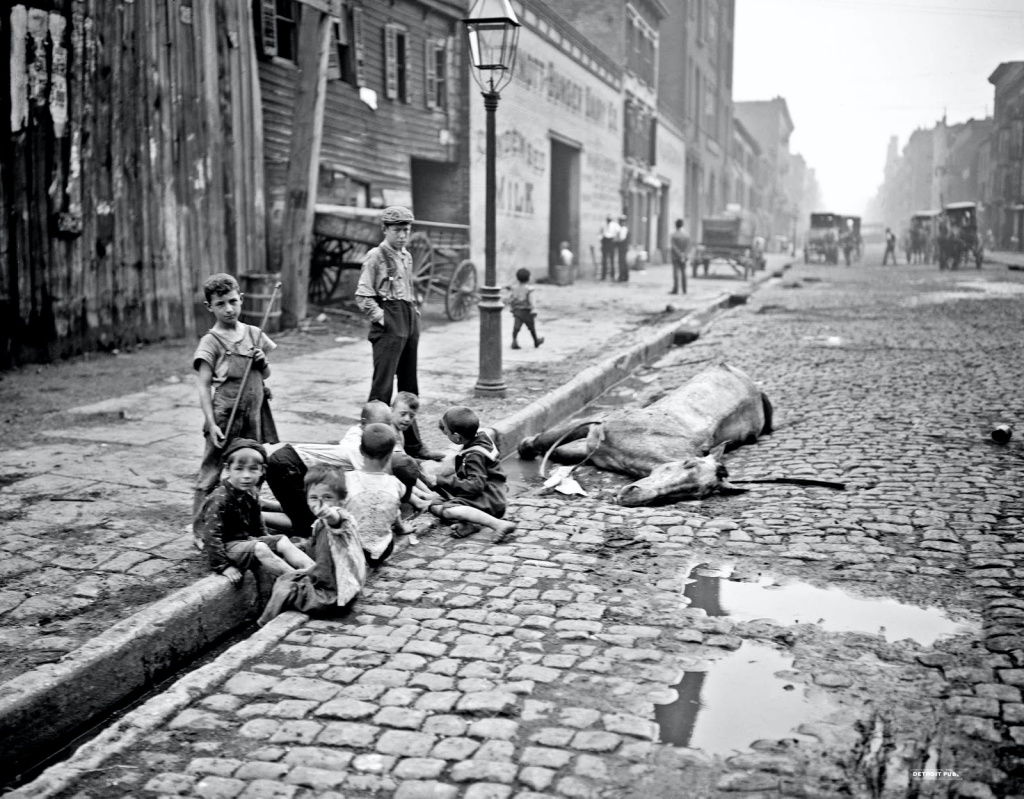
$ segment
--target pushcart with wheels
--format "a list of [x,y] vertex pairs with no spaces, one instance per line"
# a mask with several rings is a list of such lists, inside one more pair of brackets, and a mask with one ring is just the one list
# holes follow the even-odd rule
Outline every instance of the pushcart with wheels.
[[[469,228],[465,225],[417,221],[406,246],[412,256],[415,289],[420,303],[436,298],[443,300],[447,317],[456,322],[467,317],[479,300],[477,272],[475,265],[469,258]],[[321,306],[341,298],[346,271],[359,270],[368,251],[383,241],[379,210],[319,204],[316,208],[308,301]]]

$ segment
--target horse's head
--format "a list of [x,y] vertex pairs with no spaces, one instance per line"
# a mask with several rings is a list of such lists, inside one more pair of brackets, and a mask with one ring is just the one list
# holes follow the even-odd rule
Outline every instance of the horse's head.
[[729,475],[721,460],[725,444],[718,446],[704,457],[692,457],[663,464],[654,469],[649,475],[622,488],[618,495],[618,503],[625,506],[638,506],[699,499],[724,488],[735,489],[724,479]]

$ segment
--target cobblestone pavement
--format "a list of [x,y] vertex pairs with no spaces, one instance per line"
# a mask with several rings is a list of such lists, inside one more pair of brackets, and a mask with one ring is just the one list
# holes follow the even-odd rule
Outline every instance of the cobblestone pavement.
[[[116,724],[72,759],[23,790],[25,796],[367,797],[488,799],[557,797],[852,796],[1024,796],[1024,485],[1019,436],[1001,447],[988,438],[995,423],[1021,417],[1023,279],[1007,269],[952,273],[921,266],[882,269],[871,257],[855,268],[804,266],[761,290],[752,304],[719,315],[699,341],[666,356],[641,375],[652,387],[673,387],[713,359],[724,358],[758,379],[777,410],[774,434],[727,457],[733,479],[812,477],[845,482],[846,490],[769,483],[751,484],[749,492],[659,508],[622,509],[609,501],[622,479],[583,467],[577,474],[590,496],[572,499],[533,491],[516,499],[510,513],[521,522],[515,539],[497,546],[483,536],[456,542],[435,531],[404,549],[378,572],[350,615],[328,621],[287,614]],[[801,598],[789,617],[779,606],[788,591]],[[839,620],[834,602],[856,611]]]
[[[30,448],[0,448],[0,518],[5,532],[0,549],[0,672],[5,679],[61,659],[136,610],[208,574],[207,566],[191,547],[191,537],[184,533],[194,477],[202,453],[201,416],[192,382],[156,374],[148,390],[74,408],[70,424],[44,430]],[[497,421],[547,393],[579,370],[634,342],[656,324],[676,319],[727,291],[750,291],[749,285],[725,275],[691,281],[688,295],[674,299],[665,294],[671,283],[670,266],[657,266],[633,275],[629,284],[612,284],[583,279],[571,286],[539,286],[541,334],[546,336],[544,347],[503,352],[508,397],[480,402],[471,398],[477,372],[478,320],[448,323],[433,304],[424,308],[427,329],[420,350],[420,378],[424,435],[435,448],[447,444],[433,423],[447,405],[471,401],[488,421]],[[352,338],[329,349],[281,361],[271,356],[275,414],[282,441],[333,442],[357,419],[372,373],[368,343]],[[193,348],[184,345],[179,360],[187,363]],[[599,321],[605,338],[595,340],[593,325]],[[786,262],[781,256],[772,256],[771,268]]]

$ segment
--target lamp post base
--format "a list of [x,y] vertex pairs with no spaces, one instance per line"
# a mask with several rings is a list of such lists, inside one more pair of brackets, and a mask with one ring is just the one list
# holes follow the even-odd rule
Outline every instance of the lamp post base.
[[503,378],[501,340],[501,316],[504,306],[501,300],[501,289],[496,286],[482,286],[481,291],[481,299],[478,306],[480,311],[480,364],[479,377],[474,389],[474,395],[481,397],[503,397],[506,393],[506,386]]

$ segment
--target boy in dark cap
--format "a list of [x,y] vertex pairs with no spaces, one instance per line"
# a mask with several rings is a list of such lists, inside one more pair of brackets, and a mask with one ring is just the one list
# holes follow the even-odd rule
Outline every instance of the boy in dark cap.
[[223,450],[221,483],[203,502],[196,525],[196,534],[202,537],[212,571],[225,575],[235,587],[241,583],[244,571],[259,567],[276,576],[313,567],[314,562],[283,535],[267,535],[262,519],[258,494],[264,475],[267,457],[264,448],[253,439],[235,438]]
[[[356,303],[371,323],[367,339],[371,342],[373,357],[373,374],[369,400],[379,400],[390,406],[396,380],[398,390],[418,395],[417,357],[420,328],[419,302],[415,289],[412,256],[406,248],[414,219],[411,210],[401,206],[392,206],[384,209],[381,219],[384,241],[368,252],[363,262],[355,295]],[[424,450],[418,428],[414,422],[404,434],[406,450],[419,458],[434,459],[439,454]]]

